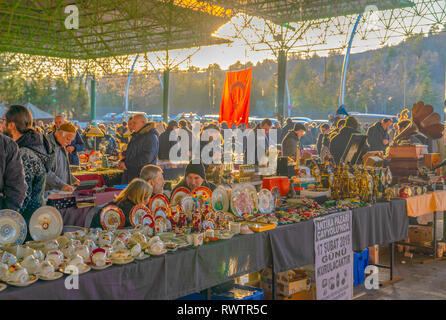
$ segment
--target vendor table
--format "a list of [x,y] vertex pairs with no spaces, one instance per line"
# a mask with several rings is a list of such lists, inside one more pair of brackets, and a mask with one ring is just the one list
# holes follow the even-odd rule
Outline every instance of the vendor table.
[[71,172],[75,177],[81,181],[92,180],[97,180],[98,182],[97,187],[108,186],[121,185],[122,175],[123,175],[123,171],[119,169],[109,169],[105,170],[96,171],[98,170],[83,171]]
[[[271,265],[275,273],[314,263],[314,228],[312,220],[281,226],[269,231],[247,235],[238,235],[229,240],[214,242],[195,248],[190,247],[160,256],[152,256],[146,260],[133,262],[124,266],[115,265],[103,271],[92,271],[79,276],[79,289],[67,290],[64,285],[64,278],[53,281],[40,281],[28,287],[21,288],[9,287],[0,294],[0,299],[174,299],[206,289],[247,273],[259,271]],[[377,241],[381,244],[392,243],[407,237],[407,225],[402,217],[406,217],[404,201],[393,199],[391,203],[378,204],[379,211],[372,206],[353,210],[353,250],[361,250],[364,246],[373,245]],[[369,226],[370,223],[379,223],[376,227]],[[379,228],[386,228],[384,233]],[[404,226],[396,226],[400,222]],[[391,227],[387,228],[388,223]]]

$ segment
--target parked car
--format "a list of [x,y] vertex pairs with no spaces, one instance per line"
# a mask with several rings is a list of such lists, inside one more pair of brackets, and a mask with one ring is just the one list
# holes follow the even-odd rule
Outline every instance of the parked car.
[[292,122],[310,123],[314,120],[311,119],[306,117],[291,117]]
[[349,115],[354,116],[362,126],[366,125],[370,125],[374,123],[383,119],[388,118],[390,119],[395,118],[395,115],[375,114],[370,114],[355,112],[349,112]]
[[185,119],[191,122],[196,121],[200,121],[201,119],[201,117],[197,115],[199,114],[193,113],[179,113],[175,118],[176,121],[178,121],[182,119]]

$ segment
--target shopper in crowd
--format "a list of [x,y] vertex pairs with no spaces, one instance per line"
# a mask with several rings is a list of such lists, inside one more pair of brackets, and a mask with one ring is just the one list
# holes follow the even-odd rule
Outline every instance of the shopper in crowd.
[[251,161],[253,157],[255,164],[259,164],[258,152],[259,144],[258,137],[261,131],[264,130],[264,140],[259,143],[264,143],[265,149],[265,153],[269,148],[270,143],[268,134],[272,126],[272,122],[270,119],[266,118],[259,124],[253,129],[248,132],[246,141],[248,142],[251,138],[250,137],[252,134],[254,137],[254,146],[256,147],[251,150],[254,151],[254,155],[250,155],[250,152],[248,152],[251,148],[247,144],[244,144],[245,162],[248,164],[252,164]]
[[333,138],[335,136],[340,132],[345,125],[345,119],[340,119],[339,117],[336,121],[335,119],[335,127],[333,129],[329,134],[329,140],[331,141]]
[[[187,134],[189,138],[189,156],[191,156],[192,148],[192,131],[189,127],[189,123],[185,119],[181,119],[178,123],[179,127],[179,129],[184,130]],[[181,135],[180,136],[181,138]]]
[[110,155],[117,156],[119,147],[117,140],[111,135],[108,133],[106,128],[104,124],[99,124],[99,129],[103,132],[104,136],[101,137],[97,137],[96,144],[98,149],[106,153],[104,154]]
[[359,124],[356,118],[352,116],[348,116],[345,121],[345,126],[341,129],[339,133],[334,136],[331,140],[329,146],[330,152],[334,159],[336,164],[339,164],[342,156],[349,142],[352,135],[359,132]]
[[390,142],[389,137],[388,130],[392,123],[391,119],[385,118],[384,120],[378,121],[370,127],[367,131],[367,142],[369,147],[369,151],[380,151],[384,152]]
[[134,132],[125,152],[124,157],[119,163],[119,168],[124,170],[123,179],[123,184],[126,184],[135,178],[139,176],[141,169],[148,164],[156,164],[159,148],[159,137],[154,122],[148,122],[144,115],[145,114],[136,114],[132,120],[135,132]]
[[282,142],[282,155],[285,156],[290,157],[296,160],[297,151],[300,160],[300,153],[302,149],[301,139],[306,133],[306,127],[301,123],[295,123],[293,130],[290,130],[284,138]]
[[[319,156],[320,154],[321,159],[323,158],[322,154],[326,154],[328,150],[329,146],[329,134],[330,128],[329,124],[325,123],[320,126],[320,132],[318,136],[317,143],[317,149]],[[326,149],[325,152],[322,152],[323,149]]]
[[125,136],[125,132],[126,133],[128,129],[127,126],[127,122],[123,120],[122,125],[118,126],[116,132],[116,136],[120,143],[127,144],[129,139],[129,138]]
[[[125,217],[125,223],[124,228],[128,227],[132,227],[129,216],[131,211],[134,206],[139,205],[146,205],[151,197],[153,189],[147,182],[138,178],[134,178],[129,184],[119,195],[115,200],[109,203],[109,205],[115,205],[119,207],[123,212]],[[100,221],[100,211],[95,214],[92,220],[90,227],[93,228],[102,228]]]
[[65,148],[70,145],[76,136],[76,127],[70,122],[65,122],[54,132],[51,133],[46,137],[54,153],[50,170],[48,173],[47,178],[46,190],[62,190],[66,192],[73,192],[74,189],[73,185],[78,185],[79,181],[71,174],[69,161],[67,152]]
[[27,224],[35,210],[44,205],[44,195],[47,170],[51,165],[51,156],[44,145],[41,134],[36,131],[32,128],[32,124],[33,120],[31,112],[25,107],[20,105],[11,105],[8,109],[4,116],[5,120],[3,123],[3,132],[14,140],[20,148],[20,154],[22,161],[25,174],[25,180],[28,187],[25,196],[26,196],[20,211]]
[[153,189],[153,193],[155,194],[159,194],[163,193],[163,190],[165,182],[163,175],[163,171],[161,167],[154,165],[150,164],[143,167],[140,173],[140,178],[148,182],[151,186]]
[[200,163],[198,164],[189,163],[186,167],[184,177],[180,182],[172,191],[172,195],[178,187],[185,187],[192,191],[194,189],[200,186],[208,187],[212,192],[216,187],[214,184],[207,181],[206,178],[204,165]]
[[[84,151],[85,145],[80,135],[81,132],[78,132],[76,127],[75,137],[71,143],[66,147],[66,151],[68,152],[69,156],[69,163],[73,165],[79,165],[79,161],[78,152]],[[67,121],[64,114],[60,114],[55,117],[55,130],[59,129],[61,125],[62,125],[67,122]]]
[[283,140],[288,133],[289,131],[294,129],[294,124],[291,118],[287,118],[285,122],[285,126],[282,129],[281,134],[282,135],[278,136],[278,141],[283,141]]
[[[177,143],[177,139],[175,133],[178,128],[178,124],[175,120],[171,120],[168,125],[166,130],[159,136],[159,151],[158,158],[161,160],[169,160],[169,153],[172,147],[173,146]],[[170,142],[170,137],[172,132],[175,132],[172,134],[174,139]]]

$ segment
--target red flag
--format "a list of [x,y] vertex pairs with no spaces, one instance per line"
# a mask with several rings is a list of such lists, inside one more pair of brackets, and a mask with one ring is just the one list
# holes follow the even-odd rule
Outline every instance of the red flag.
[[237,126],[243,123],[248,123],[249,119],[249,113],[250,93],[252,77],[252,68],[234,72],[227,72],[226,75],[225,85],[223,91],[222,100],[220,109],[219,122],[226,121],[230,129],[234,122]]

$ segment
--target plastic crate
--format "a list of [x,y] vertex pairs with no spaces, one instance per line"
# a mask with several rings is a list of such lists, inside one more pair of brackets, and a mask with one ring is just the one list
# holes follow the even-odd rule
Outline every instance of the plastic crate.
[[369,249],[367,248],[363,251],[358,253],[354,251],[353,276],[354,279],[353,284],[355,286],[362,284],[364,281],[364,274],[365,270],[369,264]]
[[[229,297],[221,295],[213,295],[211,296],[211,300],[263,300],[263,298],[264,294],[263,289],[235,284],[234,287],[235,288],[252,291],[252,295],[245,297],[241,299],[232,299]],[[181,298],[177,299],[178,300],[206,300],[206,296],[204,294],[194,293],[196,294],[191,294]]]

